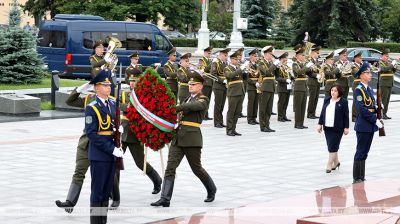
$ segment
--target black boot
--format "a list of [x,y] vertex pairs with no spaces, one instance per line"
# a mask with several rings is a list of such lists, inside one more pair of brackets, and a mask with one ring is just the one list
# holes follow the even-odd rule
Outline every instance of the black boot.
[[61,202],[60,200],[55,201],[56,205],[61,208],[64,208],[66,212],[71,213],[72,213],[73,209],[77,202],[78,201],[82,186],[72,182],[70,186],[68,194],[65,202]]
[[101,215],[100,210],[102,206],[102,204],[92,204],[91,202],[90,207],[90,224],[102,224],[102,219]]
[[[119,170],[118,173],[115,174],[114,179],[113,185],[112,188],[111,197],[113,201],[110,207],[110,209],[115,209],[119,207],[120,203],[120,198],[119,181]],[[108,200],[107,203],[108,205]]]
[[203,201],[206,202],[210,202],[214,201],[215,197],[215,196],[217,189],[211,177],[209,177],[206,181],[202,181],[202,182],[205,187],[207,191],[207,198]]
[[164,177],[164,181],[162,190],[161,194],[161,198],[158,201],[151,203],[151,206],[158,206],[169,207],[170,205],[170,201],[172,196],[174,184],[174,177],[168,176],[169,177]]
[[354,161],[353,166],[353,183],[358,183],[363,181],[361,175],[361,161]]
[[108,208],[109,202],[107,201],[109,200],[105,201],[101,204],[101,224],[106,224],[107,222],[107,218]]
[[367,161],[363,160],[362,159],[360,168],[361,172],[361,175],[360,176],[362,181],[365,181],[365,162]]
[[156,170],[152,169],[152,171],[147,174],[149,178],[150,178],[153,183],[154,187],[152,193],[153,194],[158,194],[161,190],[162,180],[160,176],[159,175]]

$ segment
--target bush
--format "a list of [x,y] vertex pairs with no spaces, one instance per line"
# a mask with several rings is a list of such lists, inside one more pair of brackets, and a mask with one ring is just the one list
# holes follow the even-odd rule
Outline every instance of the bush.
[[368,42],[358,42],[351,41],[347,42],[347,48],[354,47],[364,47],[373,48],[381,51],[385,49],[385,48],[389,48],[391,52],[400,52],[400,43],[386,43]]
[[[272,45],[276,48],[278,49],[282,49],[286,46],[284,41],[266,40],[248,39],[244,39],[243,42],[246,47],[255,47],[262,48],[268,45]],[[198,43],[198,39],[170,39],[171,43],[176,47],[197,47]],[[229,45],[230,41],[231,40],[210,40],[210,45],[215,48],[224,48]]]

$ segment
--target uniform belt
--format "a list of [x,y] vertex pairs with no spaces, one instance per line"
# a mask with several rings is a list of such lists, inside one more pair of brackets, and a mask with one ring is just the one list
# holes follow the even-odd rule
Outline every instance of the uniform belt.
[[307,80],[307,78],[296,78],[295,81],[300,80]]
[[258,81],[259,78],[250,78],[250,80],[257,81]]
[[336,79],[327,79],[326,82],[332,82],[336,81]]
[[197,128],[201,127],[201,124],[200,123],[185,121],[181,121],[180,124],[182,125],[194,127],[199,127]]
[[225,80],[227,78],[224,76],[218,76],[220,79]]
[[360,82],[362,80],[360,79],[354,79],[354,82]]
[[368,109],[368,111],[373,112],[375,112],[375,109]]
[[229,86],[233,84],[242,83],[244,82],[241,80],[235,80],[237,81],[232,81],[228,83],[228,87]]
[[276,78],[274,77],[263,77],[262,81],[263,79],[263,81],[266,80],[274,80]]
[[379,76],[384,77],[389,77],[395,75],[393,74],[382,74]]
[[347,75],[342,75],[342,77],[347,78],[348,78],[352,75],[350,74],[345,74]]
[[167,77],[167,79],[173,80],[177,80],[177,78]]
[[188,86],[188,83],[181,83],[180,81],[179,86]]
[[108,136],[113,135],[113,131],[100,131],[96,133],[99,135],[104,135]]

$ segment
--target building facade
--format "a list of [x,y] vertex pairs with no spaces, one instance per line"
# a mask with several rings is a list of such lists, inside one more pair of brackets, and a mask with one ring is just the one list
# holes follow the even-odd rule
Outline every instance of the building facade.
[[[8,25],[8,18],[10,10],[11,9],[13,4],[13,0],[0,0],[0,24],[4,24]],[[21,27],[27,24],[28,21],[32,26],[34,24],[34,20],[33,16],[29,16],[27,13],[22,12],[22,8],[21,11]],[[17,0],[18,4],[23,5],[28,1],[26,0]]]

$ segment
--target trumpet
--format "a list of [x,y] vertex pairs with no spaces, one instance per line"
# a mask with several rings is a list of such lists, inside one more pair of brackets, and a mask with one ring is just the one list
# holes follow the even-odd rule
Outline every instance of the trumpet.
[[204,77],[206,77],[212,79],[214,81],[218,81],[218,78],[215,76],[211,74],[204,72],[204,69],[199,69],[199,66],[192,63],[189,63],[191,67],[190,68],[195,71],[196,71]]

